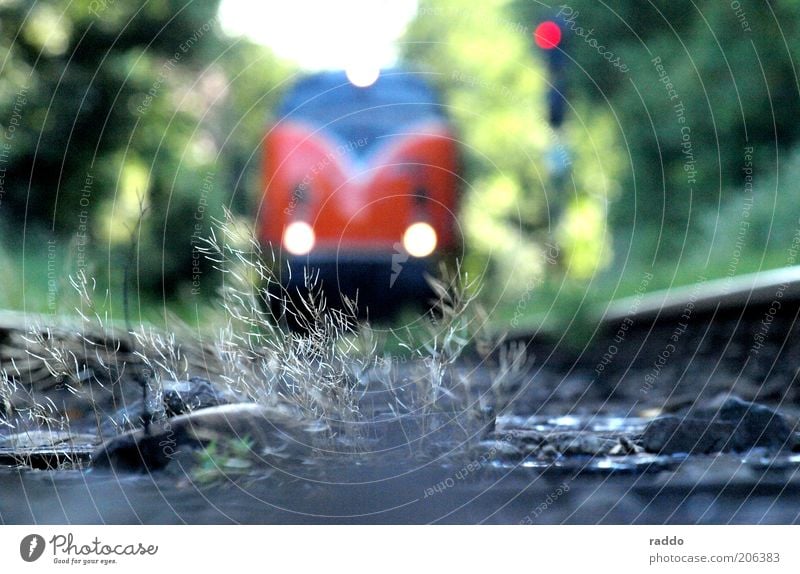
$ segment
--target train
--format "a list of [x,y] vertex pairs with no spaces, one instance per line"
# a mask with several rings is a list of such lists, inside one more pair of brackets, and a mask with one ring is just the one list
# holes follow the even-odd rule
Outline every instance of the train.
[[399,69],[383,70],[370,85],[351,81],[346,72],[328,71],[306,75],[286,91],[263,140],[261,199],[258,210],[258,237],[263,245],[273,250],[280,264],[277,275],[284,292],[302,298],[307,290],[310,275],[331,306],[340,306],[346,299],[357,301],[358,315],[381,319],[409,306],[425,307],[433,296],[428,276],[435,276],[442,261],[454,261],[464,248],[457,217],[461,183],[459,154],[454,127],[439,96],[421,72]]

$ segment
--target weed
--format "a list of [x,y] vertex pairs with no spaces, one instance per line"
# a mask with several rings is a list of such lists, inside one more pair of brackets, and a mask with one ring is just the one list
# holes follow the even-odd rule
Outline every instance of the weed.
[[196,464],[192,469],[191,475],[192,481],[200,485],[216,484],[224,480],[231,480],[246,475],[252,471],[255,465],[253,447],[253,441],[247,438],[238,438],[220,442],[214,441],[201,450],[196,452],[195,456]]
[[[452,275],[430,282],[437,297],[436,306],[424,317],[422,330],[401,329],[388,332],[410,356],[403,364],[381,355],[386,335],[377,333],[366,322],[358,322],[357,302],[345,299],[340,307],[329,307],[314,275],[305,276],[305,294],[289,294],[274,274],[279,263],[273,255],[266,256],[252,231],[235,222],[228,212],[199,249],[223,275],[217,311],[210,310],[206,323],[215,327],[191,336],[187,326],[178,333],[165,333],[143,325],[123,331],[109,319],[107,294],[98,301],[94,283],[81,273],[70,280],[77,298],[78,325],[57,328],[37,324],[24,335],[28,373],[38,373],[27,381],[12,355],[12,371],[0,378],[0,400],[8,407],[2,424],[12,425],[10,413],[20,402],[20,388],[33,389],[26,409],[45,426],[69,424],[68,409],[46,402],[53,385],[93,411],[98,429],[117,408],[125,407],[138,398],[133,380],[146,382],[146,412],[156,419],[166,417],[162,403],[164,380],[183,380],[199,373],[241,400],[295,412],[306,422],[325,426],[328,444],[317,450],[328,453],[332,444],[351,452],[364,450],[364,431],[378,419],[415,417],[422,437],[450,422],[462,431],[461,444],[479,437],[476,428],[493,423],[494,414],[507,407],[529,363],[524,346],[504,346],[486,330],[486,316],[476,303],[480,287],[457,267]],[[200,464],[199,481],[248,457],[244,445],[209,445]],[[475,371],[460,359],[472,343],[482,363],[495,351],[498,366],[490,386],[475,384]],[[284,328],[288,313],[299,329]],[[2,353],[14,350],[0,348],[0,361],[8,362]]]

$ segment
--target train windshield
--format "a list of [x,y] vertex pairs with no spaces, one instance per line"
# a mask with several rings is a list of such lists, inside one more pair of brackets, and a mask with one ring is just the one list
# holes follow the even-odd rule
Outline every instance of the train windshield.
[[433,91],[418,73],[392,70],[384,72],[374,84],[365,88],[356,87],[349,82],[344,72],[322,72],[303,79],[291,89],[278,110],[279,122],[294,122],[306,124],[335,138],[338,145],[346,145],[357,155],[364,155],[379,146],[387,137],[406,132],[410,129],[433,120],[441,120],[444,116],[444,109]]

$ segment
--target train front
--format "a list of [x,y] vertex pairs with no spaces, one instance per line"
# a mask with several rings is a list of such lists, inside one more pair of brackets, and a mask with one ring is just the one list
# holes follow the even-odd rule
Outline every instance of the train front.
[[393,69],[385,72],[368,87],[354,86],[343,72],[324,72],[301,79],[288,93],[265,140],[263,194],[259,217],[260,238],[265,245],[280,253],[280,280],[291,296],[304,294],[307,276],[314,276],[331,305],[341,304],[341,295],[358,301],[359,314],[373,318],[390,315],[408,304],[428,305],[432,294],[425,275],[435,275],[439,259],[455,257],[461,245],[456,216],[459,182],[457,152],[452,130],[441,105],[432,89],[415,73]]

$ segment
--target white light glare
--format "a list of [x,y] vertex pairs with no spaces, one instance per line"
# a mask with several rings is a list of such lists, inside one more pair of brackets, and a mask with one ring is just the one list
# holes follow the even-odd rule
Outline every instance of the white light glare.
[[355,86],[361,88],[365,88],[370,86],[376,82],[380,74],[380,67],[364,63],[358,63],[360,64],[350,66],[346,70],[346,75],[349,81]]
[[437,234],[430,224],[423,222],[416,222],[409,226],[404,233],[402,240],[404,249],[412,256],[421,258],[429,256],[435,250],[437,243]]
[[285,228],[283,236],[283,244],[285,248],[290,254],[298,256],[305,255],[311,251],[315,242],[315,235],[312,227],[307,223],[303,221],[296,221],[291,223]]

